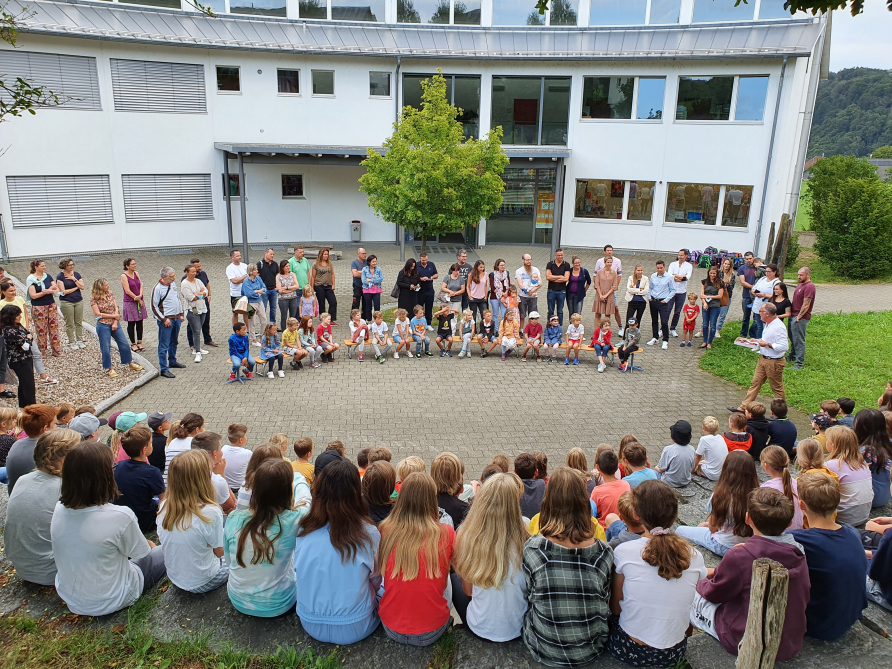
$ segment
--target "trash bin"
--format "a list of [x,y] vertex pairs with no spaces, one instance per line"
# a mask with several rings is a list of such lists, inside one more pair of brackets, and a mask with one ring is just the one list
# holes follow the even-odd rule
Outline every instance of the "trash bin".
[[361,242],[361,222],[357,220],[351,222],[350,226],[351,242]]

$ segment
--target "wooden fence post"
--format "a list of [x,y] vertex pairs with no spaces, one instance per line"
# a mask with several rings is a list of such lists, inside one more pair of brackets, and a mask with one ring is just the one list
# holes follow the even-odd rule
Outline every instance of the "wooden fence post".
[[777,562],[766,558],[754,560],[748,614],[745,632],[738,649],[737,669],[773,669],[781,638],[787,602],[789,575],[787,569]]
[[[770,226],[770,230],[768,238],[766,256],[768,256],[768,262],[770,262],[770,257],[772,256],[773,250],[774,241],[776,232],[775,233],[776,224],[773,220]],[[756,253],[758,253],[758,249],[756,249]]]

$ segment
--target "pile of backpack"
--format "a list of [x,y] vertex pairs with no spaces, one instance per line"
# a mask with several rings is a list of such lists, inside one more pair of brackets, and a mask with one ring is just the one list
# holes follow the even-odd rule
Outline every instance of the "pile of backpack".
[[712,266],[720,266],[726,258],[730,259],[734,268],[738,268],[744,264],[743,253],[731,252],[724,250],[720,250],[715,247],[710,246],[701,251],[697,250],[693,251],[686,250],[688,257],[688,262],[701,268],[708,268]]

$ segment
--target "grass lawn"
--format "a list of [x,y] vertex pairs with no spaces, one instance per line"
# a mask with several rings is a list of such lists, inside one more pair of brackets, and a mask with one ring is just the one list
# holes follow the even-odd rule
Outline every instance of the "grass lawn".
[[[856,400],[856,410],[867,407],[876,408],[876,401],[892,377],[889,361],[892,356],[892,311],[850,314],[826,314],[813,317],[807,330],[807,350],[804,369],[795,371],[789,363],[784,372],[784,382],[788,404],[810,413],[818,411],[821,400],[846,396]],[[714,341],[712,350],[707,351],[700,361],[700,368],[745,387],[749,387],[757,360],[757,354],[733,343],[741,325],[739,321],[725,324],[722,338]],[[767,383],[763,391],[770,394]]]
[[888,283],[892,280],[892,272],[883,276],[868,280],[859,280],[838,276],[835,271],[810,249],[803,248],[796,262],[790,267],[785,267],[785,282],[791,290],[797,282],[797,272],[800,267],[807,265],[812,270],[812,282],[817,283],[842,284],[852,285]]
[[808,182],[804,182],[801,187],[800,194],[795,223],[794,230],[798,232],[802,231],[806,231],[811,229],[810,225],[811,221],[808,211],[808,207],[811,199]]

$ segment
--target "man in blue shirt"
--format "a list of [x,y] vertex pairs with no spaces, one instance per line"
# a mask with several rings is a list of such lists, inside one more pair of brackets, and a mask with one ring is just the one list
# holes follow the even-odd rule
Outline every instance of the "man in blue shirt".
[[[651,275],[650,282],[649,302],[653,337],[647,344],[653,346],[660,338],[660,328],[662,329],[662,336],[663,342],[661,348],[664,350],[668,348],[669,332],[669,313],[675,293],[674,278],[666,272],[665,263],[660,259],[656,264],[656,272]],[[658,318],[660,327],[658,328]]]
[[740,337],[751,337],[755,336],[755,329],[750,327],[750,323],[753,301],[751,291],[756,281],[756,277],[757,269],[754,264],[754,256],[752,252],[746,252],[744,256],[745,263],[739,268],[737,273],[741,284],[743,288],[742,298],[743,316]]
[[352,305],[352,309],[362,309],[362,283],[361,279],[362,271],[366,264],[367,251],[363,248],[357,249],[357,258],[351,261],[351,267],[353,294]]

